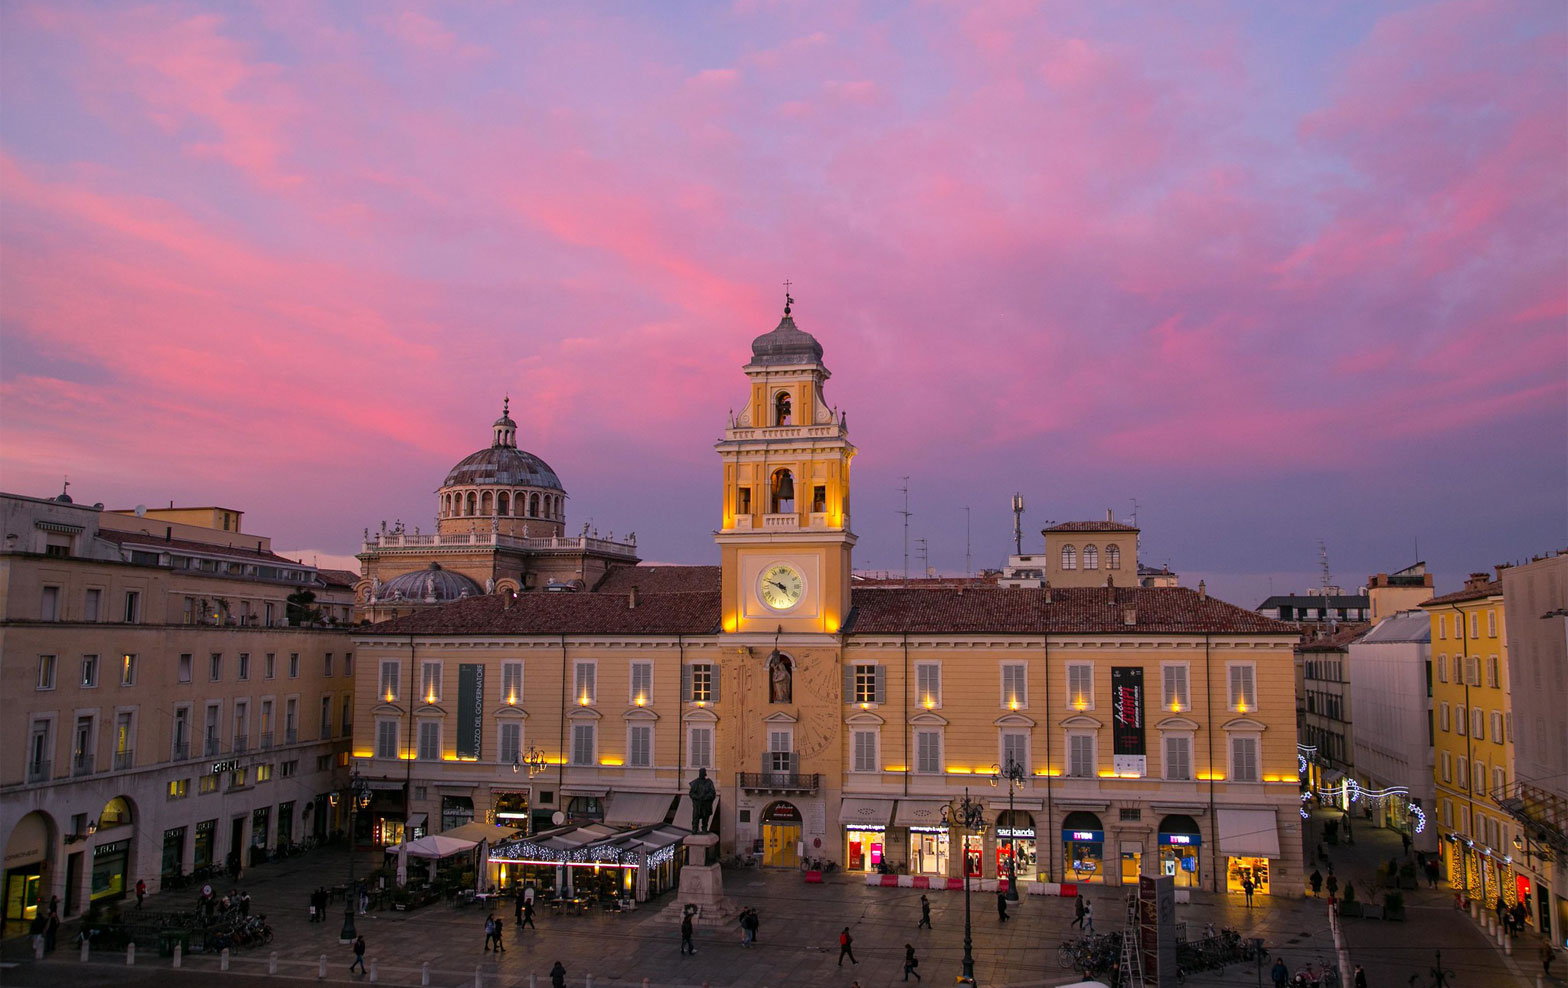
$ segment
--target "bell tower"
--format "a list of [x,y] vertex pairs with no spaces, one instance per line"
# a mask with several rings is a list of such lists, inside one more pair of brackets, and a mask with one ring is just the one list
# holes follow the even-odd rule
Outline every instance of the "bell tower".
[[748,402],[739,415],[733,415],[717,448],[723,462],[722,528],[714,535],[722,553],[723,629],[727,632],[837,632],[849,613],[851,552],[857,538],[850,529],[850,462],[857,449],[848,441],[845,417],[826,403],[822,386],[831,375],[822,362],[822,347],[814,337],[798,328],[791,313],[793,301],[787,294],[784,314],[777,327],[753,340],[751,361],[742,368],[750,383]]

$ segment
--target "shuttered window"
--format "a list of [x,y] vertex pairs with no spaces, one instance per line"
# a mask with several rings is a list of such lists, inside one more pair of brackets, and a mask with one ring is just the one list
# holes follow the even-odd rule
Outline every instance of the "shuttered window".
[[420,721],[418,728],[418,757],[422,760],[440,760],[440,722],[431,720]]
[[1230,708],[1242,711],[1254,711],[1257,706],[1254,677],[1254,667],[1250,664],[1234,664],[1229,667],[1230,691]]
[[877,732],[856,730],[853,734],[854,772],[877,772]]
[[1163,708],[1173,711],[1186,710],[1190,708],[1188,685],[1188,667],[1184,664],[1177,664],[1163,666]]
[[1191,739],[1186,736],[1170,736],[1165,738],[1165,779],[1170,780],[1188,780],[1192,779],[1191,760]]
[[916,735],[917,749],[916,772],[928,774],[938,774],[943,771],[942,760],[942,736],[940,731],[918,731]]
[[502,666],[501,687],[501,703],[508,705],[520,705],[523,701],[523,662],[504,662]]
[[1258,739],[1251,737],[1238,737],[1231,740],[1232,758],[1232,767],[1231,782],[1259,782],[1258,755]]
[[1024,709],[1027,705],[1027,689],[1026,666],[1022,664],[1008,664],[1002,666],[1002,704],[1005,709]]
[[636,705],[645,705],[652,702],[652,662],[631,662],[630,673],[630,702]]
[[377,721],[377,738],[376,757],[381,758],[396,758],[398,754],[398,726],[395,721],[387,720]]
[[1095,776],[1095,737],[1091,734],[1070,734],[1068,738],[1069,758],[1068,775],[1073,777],[1088,778]]
[[504,764],[521,763],[521,724],[515,723],[502,723],[500,727],[500,745],[499,760]]
[[918,663],[916,667],[916,703],[927,710],[941,706],[941,669],[938,663]]
[[713,756],[712,729],[708,727],[691,727],[688,733],[688,762],[690,768],[713,768]]
[[1067,692],[1068,704],[1071,708],[1080,710],[1091,709],[1094,705],[1093,678],[1093,666],[1086,664],[1076,664],[1067,666],[1068,678],[1068,687]]
[[595,761],[595,724],[572,724],[572,737],[571,762],[575,765],[593,765]]
[[628,732],[628,749],[627,764],[631,767],[651,767],[651,757],[652,728],[647,725],[632,725]]
[[395,661],[383,661],[380,665],[380,675],[379,698],[386,701],[396,701],[399,697],[399,664]]
[[1027,776],[1030,771],[1028,755],[1028,735],[1020,732],[1009,732],[1002,735],[1002,756],[1001,767],[1004,771],[1011,765],[1017,765]]
[[574,698],[579,705],[591,705],[596,703],[596,665],[591,662],[577,662],[575,666],[575,687]]

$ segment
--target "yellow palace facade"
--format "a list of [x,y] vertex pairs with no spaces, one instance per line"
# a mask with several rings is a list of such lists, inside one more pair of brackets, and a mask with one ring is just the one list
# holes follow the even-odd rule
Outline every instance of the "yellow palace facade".
[[[691,823],[679,798],[700,769],[718,785],[717,821],[724,855],[784,868],[819,859],[859,872],[882,870],[936,877],[1017,875],[1020,881],[1124,884],[1141,872],[1173,874],[1179,886],[1235,890],[1250,876],[1264,893],[1298,895],[1303,889],[1291,627],[1188,589],[1106,585],[1012,588],[976,583],[906,586],[852,580],[851,459],[845,416],[826,401],[822,348],[786,314],[778,327],[753,341],[746,404],[720,440],[718,566],[622,566],[583,591],[490,592],[361,630],[354,759],[377,793],[361,836],[386,842],[417,825],[435,832],[475,821],[527,830],[536,850],[591,834],[601,845]],[[967,792],[985,803],[985,828],[970,833],[944,823],[943,807]],[[522,877],[498,862],[502,882]]]

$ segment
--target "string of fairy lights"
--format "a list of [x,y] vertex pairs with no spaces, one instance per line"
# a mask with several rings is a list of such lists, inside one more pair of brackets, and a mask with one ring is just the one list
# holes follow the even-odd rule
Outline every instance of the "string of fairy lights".
[[[1323,805],[1354,805],[1364,799],[1381,810],[1389,801],[1403,801],[1413,821],[1413,834],[1421,834],[1426,826],[1426,815],[1420,806],[1409,798],[1409,789],[1403,785],[1374,789],[1361,785],[1353,778],[1345,777],[1335,783],[1305,789],[1301,795],[1300,816],[1304,819],[1309,817],[1308,807],[1315,798]],[[1310,757],[1317,754],[1317,746],[1298,744],[1298,769],[1303,778],[1308,774]]]

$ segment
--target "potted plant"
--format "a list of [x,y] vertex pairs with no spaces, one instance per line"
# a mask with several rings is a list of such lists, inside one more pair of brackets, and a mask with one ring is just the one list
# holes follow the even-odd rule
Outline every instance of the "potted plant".
[[1344,895],[1339,906],[1340,916],[1348,918],[1358,918],[1364,915],[1362,904],[1356,899],[1353,882],[1347,881],[1344,886]]
[[1403,921],[1405,917],[1405,910],[1403,894],[1397,891],[1386,892],[1383,901],[1383,918],[1388,920]]

